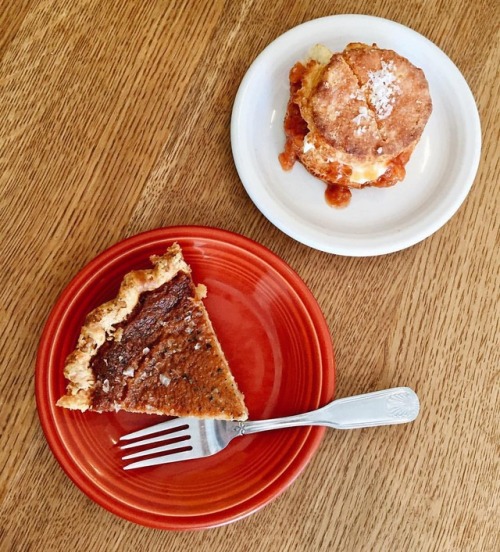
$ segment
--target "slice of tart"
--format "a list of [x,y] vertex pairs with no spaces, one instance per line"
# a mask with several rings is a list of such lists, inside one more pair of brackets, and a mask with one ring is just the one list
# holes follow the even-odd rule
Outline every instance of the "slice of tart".
[[94,309],[86,318],[75,349],[65,360],[64,375],[69,381],[65,395],[58,400],[57,405],[65,408],[103,412],[123,410],[129,412],[218,419],[245,420],[248,415],[243,396],[238,388],[213,328],[202,299],[206,293],[205,285],[194,286],[190,268],[183,258],[180,246],[174,243],[163,256],[150,257],[154,268],[133,271],[125,275],[116,298]]

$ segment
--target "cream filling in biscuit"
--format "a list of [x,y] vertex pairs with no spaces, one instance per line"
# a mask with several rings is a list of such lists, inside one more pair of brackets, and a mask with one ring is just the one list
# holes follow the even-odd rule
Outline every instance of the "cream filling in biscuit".
[[351,165],[352,173],[349,178],[353,182],[360,184],[363,184],[367,182],[376,180],[385,173],[388,167],[388,163],[380,162],[367,165],[363,165],[357,164]]
[[[361,184],[376,180],[386,172],[388,167],[388,162],[376,162],[369,164],[351,164],[352,174],[350,175],[349,180],[354,183]],[[316,149],[314,143],[308,139],[308,135],[305,136],[303,144],[303,154]],[[335,162],[341,162],[340,160],[329,157],[325,161],[330,163]],[[378,148],[377,153],[382,154],[382,149]]]

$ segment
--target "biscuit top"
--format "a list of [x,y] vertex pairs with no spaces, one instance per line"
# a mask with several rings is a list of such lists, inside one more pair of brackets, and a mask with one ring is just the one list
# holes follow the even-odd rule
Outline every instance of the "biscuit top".
[[317,135],[335,150],[337,159],[350,164],[374,162],[382,156],[387,159],[399,154],[419,139],[432,108],[427,82],[422,71],[414,66],[406,59],[391,50],[384,50],[374,46],[352,43],[341,53],[333,54],[326,65],[317,62],[308,64],[308,72],[297,95],[297,102],[313,136]]

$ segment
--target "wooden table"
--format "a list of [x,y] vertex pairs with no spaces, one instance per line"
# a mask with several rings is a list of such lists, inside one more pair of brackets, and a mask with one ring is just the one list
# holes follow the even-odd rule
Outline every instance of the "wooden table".
[[[494,3],[427,0],[406,3],[397,0],[288,3],[284,0],[228,2],[134,2],[3,0],[0,10],[1,91],[0,102],[1,140],[1,348],[2,352],[0,484],[0,549],[7,551],[52,550],[216,550],[220,552],[362,550],[399,551],[490,551],[499,550],[499,357],[498,140],[499,136],[498,13]],[[412,425],[353,432],[328,432],[313,460],[289,489],[257,513],[232,524],[200,532],[177,533],[144,528],[114,516],[87,498],[63,473],[47,445],[37,417],[34,394],[34,364],[41,331],[55,299],[75,273],[102,250],[124,238],[151,228],[179,224],[209,225],[235,231],[262,243],[289,263],[308,285],[326,316],[336,347],[338,397],[399,385],[413,386],[422,400],[421,417]],[[393,19],[427,36],[450,56],[467,79],[479,106],[484,146],[479,171],[468,198],[447,225],[425,241],[401,252],[373,258],[350,258],[321,253],[292,240],[266,220],[247,196],[234,168],[229,139],[230,110],[240,81],[256,55],[281,33],[306,20],[337,13],[367,13]]]

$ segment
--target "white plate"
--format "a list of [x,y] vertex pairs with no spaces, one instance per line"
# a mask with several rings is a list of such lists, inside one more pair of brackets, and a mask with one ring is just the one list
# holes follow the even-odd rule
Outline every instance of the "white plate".
[[[236,168],[249,196],[264,215],[286,234],[307,245],[326,252],[350,256],[368,256],[390,253],[414,245],[436,231],[452,217],[467,196],[476,174],[481,150],[481,134],[479,117],[473,96],[463,76],[453,63],[437,46],[415,31],[389,20],[363,15],[338,15],[313,20],[293,28],[275,40],[256,58],[242,81],[234,103],[231,125],[231,142]],[[298,162],[290,172],[283,171],[278,160],[285,141],[283,122],[289,95],[288,72],[295,62],[304,58],[312,45],[322,43],[334,51],[342,51],[348,42],[376,43],[381,48],[393,49],[423,69],[429,83],[433,106],[433,112],[409,163],[405,180],[390,188],[369,188],[353,191],[350,205],[345,209],[329,208],[324,198],[325,184],[310,175]]]

